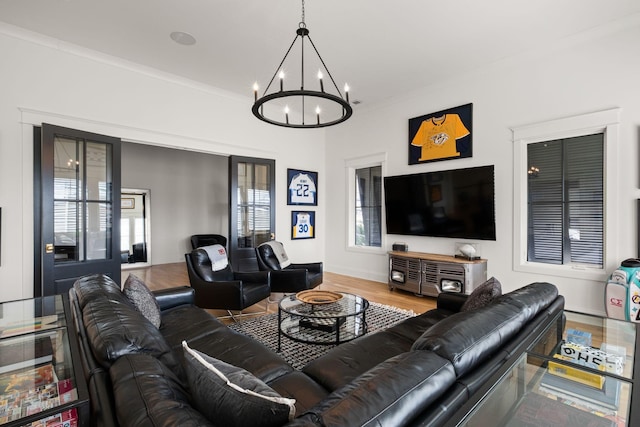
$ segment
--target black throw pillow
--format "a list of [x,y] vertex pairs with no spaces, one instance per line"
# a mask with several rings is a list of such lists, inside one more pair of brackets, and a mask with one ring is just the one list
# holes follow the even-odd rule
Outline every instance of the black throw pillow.
[[212,423],[229,427],[243,427],[249,424],[256,427],[270,427],[281,426],[292,420],[295,414],[295,400],[283,397],[262,381],[243,369],[214,358],[191,348],[183,341],[185,364],[189,387],[195,407]]

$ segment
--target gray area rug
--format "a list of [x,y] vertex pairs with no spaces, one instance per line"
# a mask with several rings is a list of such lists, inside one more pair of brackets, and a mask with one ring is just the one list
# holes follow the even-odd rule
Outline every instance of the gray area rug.
[[[229,326],[231,329],[256,339],[275,352],[277,348],[278,334],[277,313],[272,313],[235,323]],[[317,358],[331,349],[335,345],[321,345],[300,343],[283,336],[281,342],[281,350],[280,355],[292,366],[296,369],[302,369],[308,362]],[[366,314],[368,333],[387,328],[409,317],[414,316],[414,312],[372,302]]]

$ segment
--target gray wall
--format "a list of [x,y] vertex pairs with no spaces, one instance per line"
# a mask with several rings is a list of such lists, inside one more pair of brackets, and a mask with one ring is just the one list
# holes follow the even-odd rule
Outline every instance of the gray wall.
[[191,250],[189,238],[192,234],[214,233],[228,236],[228,157],[124,142],[122,146],[122,188],[150,189],[150,209],[151,231],[150,244],[152,265],[184,261],[184,254]]

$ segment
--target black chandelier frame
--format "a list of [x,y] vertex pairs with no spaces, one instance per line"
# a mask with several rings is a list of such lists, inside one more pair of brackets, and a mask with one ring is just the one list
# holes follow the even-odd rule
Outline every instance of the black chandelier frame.
[[[303,21],[299,23],[299,27],[296,32],[296,36],[273,75],[262,96],[258,98],[257,90],[254,90],[255,101],[252,107],[253,114],[262,121],[279,126],[293,128],[319,128],[331,126],[344,122],[352,116],[353,110],[349,102],[349,95],[346,89],[344,97],[310,36],[304,20],[304,8],[303,11]],[[320,83],[320,91],[305,89],[304,84],[304,44],[306,37],[309,41],[320,61],[338,95],[326,92],[321,79]],[[280,84],[280,90],[267,94],[292,49],[300,37],[301,43],[301,88],[297,90],[284,90],[282,80]],[[284,121],[279,121],[264,115],[264,105],[269,102],[287,98],[300,98],[302,123],[290,123],[287,113]],[[306,98],[321,98],[339,104],[342,108],[342,115],[336,119],[325,122],[320,121],[320,114],[316,113],[316,120],[310,123],[306,122]]]

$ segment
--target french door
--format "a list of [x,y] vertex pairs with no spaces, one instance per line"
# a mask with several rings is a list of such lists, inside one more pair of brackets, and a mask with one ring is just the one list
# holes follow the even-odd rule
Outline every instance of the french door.
[[105,272],[119,284],[121,263],[120,250],[120,139],[47,124],[43,124],[41,132],[40,153],[37,152],[38,141],[34,141],[36,150],[36,168],[35,239],[36,275],[34,295],[41,296],[65,293],[80,276]]
[[235,271],[258,271],[255,249],[260,244],[275,238],[275,160],[231,156],[229,162],[229,212],[230,224],[228,248],[230,261]]

